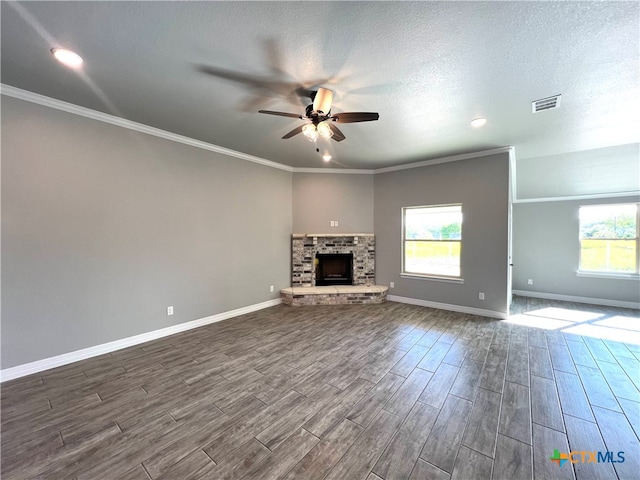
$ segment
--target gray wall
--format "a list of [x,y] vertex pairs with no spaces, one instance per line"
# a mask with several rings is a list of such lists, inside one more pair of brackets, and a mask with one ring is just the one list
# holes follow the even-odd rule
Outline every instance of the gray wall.
[[[277,298],[279,289],[290,285],[290,234],[292,230],[292,173],[279,170],[160,139],[33,104],[2,96],[2,369]],[[175,306],[175,316],[166,316],[166,306]],[[269,285],[275,285],[275,293],[269,293]]]
[[[527,203],[514,204],[513,218],[514,248],[513,286],[514,290],[633,302],[640,302],[640,282],[633,280],[577,277],[576,273],[579,265],[579,247],[578,232],[579,228],[578,209],[581,205],[634,202],[640,200],[636,197]],[[527,285],[527,279],[533,279],[533,285]]]
[[621,192],[634,192],[640,190],[640,144],[631,144],[536,158],[518,159],[516,171],[517,199],[523,199],[616,193]]
[[[509,162],[507,153],[375,175],[374,201],[376,246],[376,283],[386,285],[393,280],[395,287],[388,294],[424,300],[483,309],[506,313],[507,297],[508,241],[508,190]],[[401,278],[401,207],[437,204],[463,203],[463,214],[461,268],[464,284],[446,283],[432,280]],[[485,292],[485,301],[478,300],[478,292]]]
[[[376,283],[396,282],[391,295],[506,312],[508,195],[508,153],[375,175],[290,173],[149,136],[22,101],[2,96],[2,369],[278,298],[278,289],[290,285],[290,233],[331,233],[376,233]],[[638,281],[575,277],[578,259],[577,207],[584,204],[638,200],[633,197],[602,200],[523,203],[514,205],[514,289],[638,302]],[[464,206],[462,265],[464,285],[401,277],[401,210],[402,206],[460,203]],[[607,176],[618,190],[635,188],[638,164],[630,160],[639,147],[634,145],[580,154],[585,163],[576,163],[576,156],[518,161],[518,191],[522,198],[595,193],[607,154],[618,168]],[[583,176],[574,184],[569,184],[572,168]],[[166,306],[175,306],[175,316],[166,316]],[[339,227],[329,227],[330,220],[339,220]],[[479,291],[485,292],[485,301],[477,300]],[[534,286],[526,285],[527,278],[534,278]]]
[[[293,173],[293,232],[298,233],[373,233],[373,197],[374,175],[367,174]],[[339,220],[339,227],[333,227],[329,225],[332,220]]]

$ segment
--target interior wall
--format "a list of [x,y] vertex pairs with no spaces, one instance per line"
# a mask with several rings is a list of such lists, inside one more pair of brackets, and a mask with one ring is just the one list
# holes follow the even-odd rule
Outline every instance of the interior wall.
[[[522,292],[580,297],[608,301],[639,302],[639,284],[637,280],[585,277],[576,275],[579,266],[578,211],[580,205],[633,202],[637,202],[639,197],[631,192],[640,192],[640,144],[635,143],[553,156],[517,160],[517,201],[528,201],[514,204],[513,215],[514,254],[513,289]],[[571,199],[578,196],[587,197],[583,200]],[[629,191],[629,197],[618,196]],[[533,280],[533,285],[528,284],[529,279]],[[547,201],[550,197],[557,201]],[[599,198],[587,198],[594,195]]]
[[[640,197],[636,196],[625,197],[530,203],[518,203],[513,205],[514,236],[513,289],[523,291],[640,303],[640,282],[636,280],[607,278],[581,277],[577,275],[579,264],[579,225],[578,210],[581,205],[608,204],[613,203],[638,202]],[[533,286],[527,283],[528,279],[533,280]]]
[[518,159],[516,173],[517,199],[526,199],[634,192],[640,191],[640,144],[637,143],[536,158]]
[[[293,173],[293,233],[372,233],[374,229],[373,215],[374,182],[372,174],[295,173]],[[338,221],[338,227],[332,227],[330,221]]]
[[[366,174],[290,173],[138,133],[8,97],[2,96],[2,365],[3,369],[277,298],[279,289],[290,285],[290,236],[292,232],[376,233],[376,283],[396,283],[390,295],[501,312],[506,311],[508,188],[508,153],[374,175]],[[513,288],[519,290],[638,302],[638,281],[578,277],[577,208],[582,204],[637,201],[637,196],[583,201],[515,203]],[[405,206],[459,203],[464,203],[462,285],[423,279],[401,278],[401,208]],[[546,195],[560,196],[593,191],[603,160],[602,152],[582,153],[585,164],[576,164],[574,156],[556,159],[558,175],[570,178],[570,167],[589,167],[578,191],[545,185],[540,176],[554,171],[546,160],[518,162],[518,193],[534,198]],[[638,162],[630,166],[629,157],[639,148],[637,144],[607,150],[624,164],[616,178],[632,177]],[[617,186],[632,189],[638,177]],[[166,316],[166,306],[174,305],[175,315]],[[339,227],[330,227],[330,220],[339,220]],[[485,292],[485,301],[478,300],[478,292]]]
[[[2,317],[1,360],[3,369],[278,298],[279,289],[290,285],[290,235],[292,231],[292,173],[187,146],[8,97],[2,95]],[[165,314],[168,305],[174,306],[174,316]]]
[[[482,309],[502,313],[507,311],[508,229],[509,201],[509,156],[507,152],[494,155],[465,160],[379,174],[374,177],[374,201],[376,245],[376,283],[384,285],[394,282],[395,288],[389,290],[389,294],[421,300]],[[461,271],[465,283],[457,284],[427,279],[401,278],[402,237],[402,207],[449,204],[463,203]],[[479,300],[479,292],[485,293],[485,301]]]

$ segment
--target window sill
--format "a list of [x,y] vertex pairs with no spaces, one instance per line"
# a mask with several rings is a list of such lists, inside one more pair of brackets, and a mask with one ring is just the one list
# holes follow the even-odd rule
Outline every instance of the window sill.
[[613,279],[624,280],[636,280],[636,281],[640,280],[640,275],[636,274],[622,274],[608,273],[590,272],[576,271],[578,277],[593,278]]
[[402,278],[417,279],[424,280],[428,280],[448,283],[463,284],[465,279],[460,278],[444,277],[429,275],[425,275],[405,273],[401,273],[400,276]]

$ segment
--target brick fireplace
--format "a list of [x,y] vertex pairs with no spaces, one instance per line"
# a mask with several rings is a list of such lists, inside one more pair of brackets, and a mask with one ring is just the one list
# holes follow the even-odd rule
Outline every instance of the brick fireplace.
[[375,234],[354,233],[356,234],[292,234],[292,277],[291,281],[292,287],[316,287],[316,266],[319,262],[317,255],[335,254],[344,255],[353,254],[353,259],[351,263],[352,271],[352,276],[351,280],[353,285],[373,285],[375,281]]
[[379,304],[385,301],[389,287],[375,285],[375,238],[373,234],[292,234],[292,286],[280,290],[282,302],[287,305]]

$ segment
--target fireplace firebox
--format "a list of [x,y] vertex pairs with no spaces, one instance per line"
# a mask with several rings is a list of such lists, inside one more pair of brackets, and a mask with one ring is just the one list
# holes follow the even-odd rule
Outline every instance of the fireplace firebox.
[[353,253],[336,253],[326,254],[316,253],[316,286],[347,285],[353,285]]

